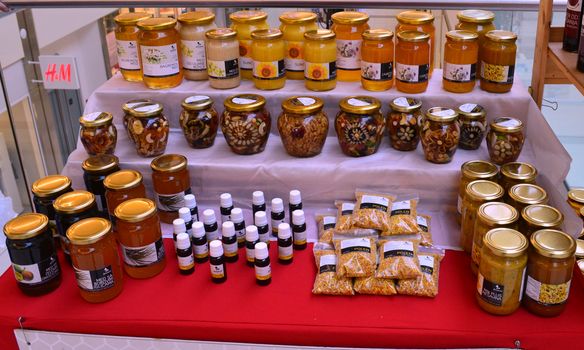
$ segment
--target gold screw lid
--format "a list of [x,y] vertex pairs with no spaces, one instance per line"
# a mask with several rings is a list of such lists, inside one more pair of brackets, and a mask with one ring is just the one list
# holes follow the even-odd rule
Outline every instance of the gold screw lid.
[[529,224],[539,227],[543,227],[547,228],[558,227],[562,224],[564,219],[562,213],[557,209],[551,206],[542,204],[533,204],[535,205],[530,205],[524,208],[522,212],[522,218]]
[[463,163],[461,167],[461,171],[464,177],[472,180],[479,179],[486,179],[495,177],[498,173],[498,169],[496,165],[490,162],[481,160],[471,160]]
[[570,236],[562,231],[549,229],[543,229],[535,232],[531,235],[530,240],[532,246],[540,255],[551,258],[563,259],[573,257],[576,251],[576,241]]
[[81,190],[71,191],[60,196],[54,201],[53,206],[56,212],[67,214],[74,214],[79,213],[84,211],[90,207],[95,204],[95,196],[91,193],[87,191]]
[[215,28],[217,29],[212,29],[206,32],[205,34],[206,38],[211,39],[222,40],[235,39],[237,34],[237,32],[236,31],[229,28]]
[[381,103],[378,99],[368,96],[350,96],[345,98],[344,98],[339,102],[339,106],[342,111],[349,113],[358,114],[362,115],[371,114],[375,113],[379,111],[381,107]]
[[399,23],[416,25],[423,24],[432,23],[434,20],[434,15],[429,12],[411,10],[409,11],[405,11],[398,14],[397,19]]
[[467,103],[462,105],[461,105],[457,108],[457,112],[468,119],[479,119],[485,117],[486,113],[486,110],[480,105],[473,103]]
[[246,23],[255,22],[259,21],[266,20],[268,16],[266,12],[262,11],[250,10],[245,10],[239,11],[233,13],[229,15],[230,21],[238,23]]
[[319,41],[330,40],[335,38],[336,37],[335,33],[331,30],[327,29],[316,29],[318,30],[313,30],[305,32],[304,34],[304,38],[310,40]]
[[429,41],[430,37],[430,35],[419,31],[415,31],[411,30],[409,31],[402,31],[397,33],[397,38],[400,40],[408,42],[425,42]]
[[470,42],[477,41],[478,39],[478,34],[474,32],[463,30],[453,30],[446,33],[446,38],[457,42]]
[[484,23],[489,23],[493,22],[495,18],[495,14],[490,11],[475,9],[468,10],[458,11],[457,16],[458,20],[462,22],[475,23],[483,24]]
[[362,34],[362,38],[365,40],[375,40],[379,41],[384,40],[390,40],[393,38],[394,34],[392,31],[384,29],[367,29],[369,30],[365,30]]
[[109,190],[124,190],[133,188],[137,186],[142,183],[142,175],[138,171],[126,169],[118,171],[107,176],[104,180],[104,186]]
[[584,188],[572,188],[568,193],[568,198],[573,201],[582,204],[584,204]]
[[511,43],[516,41],[518,36],[514,33],[509,31],[499,30],[493,30],[488,32],[485,36],[488,39],[495,42],[509,42]]
[[153,102],[149,99],[134,99],[128,101],[122,105],[122,110],[126,113],[130,113],[131,110],[135,107],[142,104],[146,103],[150,103]]
[[481,205],[478,210],[478,216],[481,220],[489,225],[508,225],[513,223],[517,221],[519,214],[515,208],[505,203],[499,202],[488,202]]
[[176,27],[177,20],[172,18],[148,18],[137,23],[138,28],[145,31],[150,31],[170,29]]
[[113,214],[120,220],[132,223],[139,222],[144,220],[156,214],[156,205],[152,200],[144,198],[138,198],[125,201],[117,206]]
[[490,123],[490,127],[494,130],[498,132],[507,133],[511,133],[521,131],[523,128],[523,123],[519,120],[514,118],[506,117],[499,117],[494,120]]
[[584,240],[580,239],[577,239],[575,240],[576,244],[576,248],[575,255],[580,258],[583,257],[584,257]]
[[280,23],[289,24],[303,24],[312,22],[316,22],[317,17],[316,13],[304,11],[298,12],[285,12],[279,16]]
[[67,176],[61,175],[49,175],[34,182],[32,186],[32,191],[35,196],[40,197],[49,197],[65,190],[71,188],[71,180]]
[[492,201],[497,200],[502,198],[504,194],[504,189],[498,184],[494,182],[486,180],[476,180],[469,183],[466,187],[466,195],[472,199],[476,201]]
[[230,111],[241,112],[247,112],[256,111],[264,107],[266,103],[265,97],[255,94],[239,94],[228,97],[224,102],[224,105],[226,109]]
[[365,13],[361,12],[353,11],[343,11],[335,13],[331,16],[333,23],[338,24],[362,24],[366,23],[369,19],[369,15]]
[[81,245],[86,245],[96,243],[111,231],[112,225],[108,219],[94,217],[81,220],[70,226],[66,233],[66,235],[72,244]]
[[176,154],[165,154],[152,159],[150,166],[153,171],[166,172],[177,172],[186,169],[187,165],[187,160],[184,156]]
[[113,119],[113,115],[108,112],[96,112],[80,116],[79,121],[82,126],[89,127],[95,127],[103,125],[110,124]]
[[208,96],[204,95],[193,95],[195,96],[190,96],[184,99],[181,104],[184,109],[189,110],[198,111],[207,109],[212,106],[214,102],[212,98]]
[[114,18],[115,23],[122,26],[136,25],[139,21],[147,19],[152,17],[152,15],[148,13],[144,12],[134,12],[132,13],[125,13],[118,15]]
[[273,40],[282,38],[283,34],[279,29],[275,28],[270,28],[268,29],[261,29],[253,31],[251,34],[252,39],[261,40]]
[[83,161],[82,166],[83,170],[90,173],[97,173],[106,172],[115,168],[119,166],[119,159],[114,155],[105,154],[101,155],[91,156]]
[[48,217],[43,214],[37,213],[24,213],[9,221],[4,226],[3,231],[6,236],[7,237],[12,240],[25,240],[36,236],[44,232],[47,227],[49,222]]
[[510,198],[519,203],[531,205],[534,204],[545,204],[548,200],[548,196],[545,190],[541,187],[536,185],[530,184],[517,184],[512,187],[509,191]]
[[505,177],[515,180],[530,181],[534,181],[537,176],[537,169],[532,165],[527,163],[517,162],[511,162],[503,165],[500,170],[501,174]]
[[317,97],[305,96],[294,96],[283,101],[281,106],[284,111],[290,113],[304,115],[314,113],[323,109],[324,103],[321,99]]
[[162,104],[154,102],[149,102],[141,104],[135,105],[129,112],[132,116],[140,118],[145,117],[149,117],[158,115],[163,112],[163,108]]
[[178,18],[178,22],[182,25],[201,25],[210,24],[215,18],[215,14],[209,11],[200,10],[198,11],[193,11],[181,14]]
[[528,247],[528,242],[524,235],[515,230],[506,228],[496,228],[487,232],[483,240],[484,246],[487,248],[495,255],[503,257],[517,257],[523,255]]
[[392,110],[400,112],[405,112],[405,113],[414,111],[420,109],[422,105],[422,101],[411,97],[399,97],[394,99],[390,102],[390,106]]
[[425,117],[432,121],[441,122],[450,122],[456,120],[458,117],[458,113],[454,110],[450,108],[444,107],[435,107],[428,109]]

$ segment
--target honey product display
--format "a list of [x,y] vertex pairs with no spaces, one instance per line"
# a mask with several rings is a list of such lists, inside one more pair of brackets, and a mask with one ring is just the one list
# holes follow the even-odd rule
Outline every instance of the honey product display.
[[80,137],[82,143],[86,151],[90,155],[109,154],[113,154],[115,150],[117,141],[117,129],[112,123],[113,117],[111,113],[103,112],[94,112],[80,117],[79,121],[81,126]]
[[60,196],[65,193],[73,191],[70,178],[63,175],[50,175],[35,181],[32,185],[33,203],[35,212],[43,214],[47,216],[49,221],[49,229],[51,230],[54,237],[59,237],[58,234],[55,223],[55,211],[52,203]]
[[356,193],[357,202],[351,218],[351,225],[358,227],[378,230],[382,232],[389,231],[391,228],[391,218],[390,216],[393,202],[396,196],[372,192],[358,191]]
[[538,204],[547,204],[548,198],[547,192],[541,187],[536,185],[530,184],[519,184],[515,185],[509,190],[508,195],[507,203],[514,207],[521,213],[524,208],[529,205]]
[[315,217],[318,227],[318,238],[319,242],[328,243],[332,243],[332,240],[337,219],[336,213],[332,212],[327,212],[323,213],[316,213]]
[[457,208],[459,215],[462,215],[462,207],[463,201],[466,191],[466,187],[471,181],[482,179],[496,182],[499,172],[497,166],[487,161],[479,160],[471,160],[473,161],[468,161],[462,164],[461,169],[461,177],[460,181]]
[[421,276],[414,279],[399,280],[397,284],[397,290],[398,294],[426,297],[433,297],[437,296],[439,289],[439,281],[440,263],[444,255],[444,252],[438,249],[430,248],[421,248],[418,256],[421,272],[422,272]]
[[174,219],[178,218],[178,210],[185,206],[184,196],[192,193],[191,188],[189,172],[187,165],[187,160],[185,156],[174,154],[165,154],[154,159],[151,163],[153,188],[155,193],[155,197],[158,210],[158,215],[162,222],[170,224]]
[[446,33],[446,42],[444,48],[443,86],[446,91],[458,93],[464,93],[472,91],[475,85],[479,50],[478,35],[473,32],[461,30],[455,30]]
[[107,176],[115,172],[119,171],[119,159],[113,155],[100,155],[91,157],[90,157],[83,161],[82,166],[84,172],[83,177],[86,189],[95,195],[98,209],[105,218],[108,218],[108,212],[106,196],[105,195],[106,189],[103,182]]
[[278,118],[278,130],[286,152],[292,156],[299,157],[311,157],[320,154],[325,143],[329,126],[328,116],[323,112],[324,102],[317,97],[301,96],[296,96],[282,101],[282,112]]
[[209,84],[212,88],[219,89],[227,89],[234,88],[240,85],[241,80],[239,62],[239,44],[236,38],[237,33],[234,30],[226,28],[218,28],[206,32],[205,34],[207,41],[207,71],[209,80]]
[[313,91],[325,91],[334,89],[336,86],[337,76],[336,55],[337,49],[334,32],[327,29],[319,29],[312,31],[307,31],[304,35],[305,40],[304,57],[305,65],[304,76],[306,88]]
[[400,151],[412,151],[416,149],[419,143],[419,124],[422,118],[421,108],[422,104],[421,100],[407,97],[398,97],[390,102],[391,111],[388,116],[387,127],[389,134],[390,143],[393,148]]
[[336,52],[336,61],[338,72],[337,72],[339,81],[359,81],[360,77],[361,61],[362,34],[369,28],[368,24],[369,16],[365,13],[353,11],[342,11],[332,14],[331,19],[333,23],[331,29],[336,33],[336,43],[337,47]]
[[164,153],[166,149],[170,130],[168,121],[166,117],[163,113],[163,107],[160,103],[151,102],[135,106],[130,112],[132,116],[129,127],[131,138],[134,141],[137,153],[143,157],[153,157]]
[[112,232],[112,226],[108,220],[101,218],[89,218],[78,222],[71,226],[66,233],[71,245],[71,258],[76,280],[82,298],[91,303],[99,303],[113,299],[122,292],[123,284],[123,273],[115,237]]
[[130,199],[146,197],[146,192],[142,176],[138,171],[132,170],[122,170],[109,175],[105,178],[103,183],[106,190],[105,196],[110,220],[115,224],[115,210],[118,205]]
[[207,65],[205,35],[206,32],[216,27],[214,23],[215,15],[211,12],[203,10],[184,13],[178,16],[178,21],[180,24],[179,32],[180,36],[181,59],[184,78],[190,80],[205,80],[208,78],[207,71]]
[[480,88],[486,91],[496,93],[504,93],[510,91],[513,84],[516,56],[517,47],[515,43],[517,39],[517,35],[511,32],[500,30],[494,30],[487,33],[480,50],[481,54],[481,77]]
[[337,220],[335,228],[339,230],[346,230],[352,227],[353,224],[352,219],[352,215],[354,211],[355,207],[355,203],[351,202],[337,201],[336,200],[335,205],[337,208]]
[[339,104],[340,110],[335,119],[335,128],[340,146],[343,153],[349,156],[356,157],[367,156],[376,153],[381,143],[385,129],[385,119],[380,112],[381,105],[380,101],[375,98],[364,96],[350,96],[341,100]]
[[422,214],[417,216],[417,223],[420,229],[420,236],[421,234],[420,245],[422,246],[429,247],[433,246],[432,232],[431,229],[431,216]]
[[405,31],[416,31],[424,33],[428,35],[428,42],[429,46],[427,55],[430,59],[427,73],[431,76],[434,66],[434,54],[436,45],[435,36],[434,18],[433,13],[421,11],[405,11],[398,14],[397,19],[398,23],[395,30],[396,34]]
[[392,203],[390,214],[390,228],[388,232],[383,232],[382,235],[410,235],[419,233],[420,228],[417,223],[417,213],[418,199],[410,199],[406,200],[399,200]]
[[419,237],[408,238],[404,237],[398,237],[384,238],[379,241],[379,265],[375,274],[376,278],[403,279],[414,279],[421,276],[421,272],[418,259]]
[[363,39],[361,54],[361,84],[363,88],[369,91],[382,91],[390,89],[393,85],[394,53],[393,32],[382,29],[372,29],[364,31],[362,35]]
[[536,183],[536,179],[538,172],[536,168],[532,165],[528,163],[516,162],[508,163],[501,166],[500,170],[500,174],[499,183],[504,189],[507,194],[511,187],[517,184],[523,183],[534,184]]
[[519,156],[523,147],[525,137],[523,133],[523,123],[517,119],[506,117],[500,117],[491,122],[487,138],[487,144],[491,161],[496,164],[501,165],[512,162],[515,162]]
[[280,28],[283,34],[283,38],[285,43],[285,61],[286,75],[287,79],[300,80],[304,79],[304,68],[305,70],[304,54],[305,50],[304,45],[304,33],[308,31],[317,30],[317,15],[312,12],[285,12],[280,15],[279,19],[281,23]]
[[51,231],[49,227],[49,218],[41,213],[25,213],[7,222],[4,226],[3,231],[6,238],[6,244],[15,278],[19,289],[25,294],[33,296],[46,294],[56,289],[61,284],[61,271],[57,256],[57,252]]
[[138,37],[139,31],[137,24],[139,21],[150,18],[152,15],[145,12],[134,12],[130,13],[124,13],[119,15],[114,18],[116,25],[115,33],[116,43],[116,51],[121,74],[126,81],[137,82],[142,81],[142,75],[139,58],[138,49]]
[[269,28],[267,21],[267,13],[262,11],[250,10],[236,11],[228,16],[232,23],[231,27],[237,34],[237,39],[239,42],[239,66],[241,70],[241,78],[251,80],[252,78],[253,63],[252,54],[252,39],[251,34],[256,30],[265,29]]
[[459,22],[457,23],[455,28],[458,30],[462,30],[474,32],[478,34],[479,43],[483,41],[485,34],[492,30],[496,29],[493,23],[495,16],[493,12],[484,10],[476,9],[470,10],[464,10],[457,13],[457,18]]
[[519,307],[523,291],[523,283],[527,261],[527,251],[528,244],[527,240],[520,232],[505,228],[499,228],[487,232],[484,238],[484,244],[482,248],[482,256],[478,272],[476,298],[480,307],[487,312],[497,315],[507,315],[512,313]]
[[266,145],[269,135],[271,127],[271,120],[270,115],[265,107],[266,103],[265,98],[259,95],[251,94],[243,94],[229,97],[224,102],[225,109],[221,121],[221,129],[227,143],[232,151],[237,154],[253,154],[262,152]]
[[183,132],[188,143],[192,148],[199,149],[211,147],[214,143],[218,128],[219,122],[219,117],[217,112],[213,106],[213,101],[209,96],[201,95],[195,95],[185,98],[182,102],[183,109],[180,115],[179,120]]
[[460,133],[459,148],[467,150],[475,150],[480,148],[482,142],[485,137],[487,128],[486,111],[482,106],[472,103],[467,103],[458,107],[457,111],[459,114],[458,122],[460,126]]
[[182,82],[183,76],[183,72],[181,68],[180,37],[178,32],[175,28],[177,21],[172,18],[150,18],[138,22],[137,25],[140,30],[138,37],[140,63],[142,71],[142,80],[147,87],[153,89],[163,89],[177,86]]
[[364,277],[373,276],[375,272],[377,263],[377,253],[376,248],[377,236],[367,231],[363,231],[355,231],[344,234],[334,234],[333,241],[337,258],[337,266],[336,271],[339,276],[352,277]]
[[533,204],[524,208],[521,213],[521,219],[519,227],[520,232],[528,238],[535,232],[541,229],[560,229],[564,221],[564,216],[559,210],[551,206],[542,204]]
[[285,72],[286,72],[284,59],[285,53],[285,47],[282,32],[278,29],[263,29],[252,32],[252,51],[253,67],[252,74],[254,85],[257,89],[264,90],[273,90],[282,88],[285,84],[286,78]]
[[332,245],[319,243],[314,245],[314,253],[317,271],[312,294],[339,295],[354,295],[351,278],[340,276],[337,273],[337,268],[338,260]]
[[430,37],[428,34],[417,31],[404,31],[402,32],[397,32],[397,44],[395,50],[395,62],[396,86],[399,91],[406,93],[420,93],[426,91],[428,86],[430,67],[430,47],[428,43]]
[[460,127],[457,121],[458,113],[452,109],[441,107],[434,107],[427,110],[426,117],[423,121],[420,133],[420,137],[426,159],[433,163],[449,163],[452,159],[457,149],[460,136]]
[[135,142],[132,137],[132,134],[130,129],[132,124],[131,120],[132,116],[131,110],[136,106],[146,103],[153,102],[149,99],[133,99],[128,101],[122,105],[122,109],[124,113],[123,120],[123,125],[126,132],[128,138],[133,142]]
[[568,195],[568,204],[573,208],[577,215],[581,214],[580,213],[581,208],[584,207],[584,188],[573,188],[569,190]]
[[365,277],[355,278],[353,286],[354,291],[359,294],[382,295],[388,296],[397,294],[397,292],[394,280],[385,278],[380,278],[373,276],[371,277]]

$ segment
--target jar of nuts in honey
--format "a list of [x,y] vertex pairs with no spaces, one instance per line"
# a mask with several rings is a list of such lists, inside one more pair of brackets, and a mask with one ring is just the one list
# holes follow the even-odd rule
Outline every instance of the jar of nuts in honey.
[[168,121],[166,117],[163,113],[163,107],[160,103],[151,102],[138,105],[130,110],[131,118],[130,132],[131,138],[134,141],[137,153],[143,157],[152,157],[160,155],[165,152],[168,140],[170,130]]
[[467,150],[475,150],[480,148],[482,142],[485,137],[487,128],[486,111],[482,106],[474,103],[467,103],[458,107],[459,118],[458,122],[460,126],[460,135],[459,148]]
[[423,116],[421,111],[422,103],[419,99],[403,97],[398,97],[390,102],[391,111],[388,116],[387,125],[389,136],[391,146],[395,149],[401,151],[412,151],[417,148],[419,141],[419,124]]
[[81,126],[80,134],[80,138],[85,149],[89,155],[113,154],[115,150],[117,141],[117,128],[112,124],[113,118],[112,114],[107,112],[95,112],[80,117],[79,121]]
[[242,94],[229,97],[224,102],[225,109],[221,121],[221,129],[226,141],[230,148],[234,153],[243,155],[260,153],[264,150],[267,143],[271,128],[271,118],[269,113],[265,106],[266,102],[265,98],[259,95],[253,94]]
[[491,122],[487,138],[487,144],[491,160],[496,164],[501,165],[511,162],[515,162],[521,153],[525,138],[523,131],[523,123],[517,119],[506,117],[500,117]]
[[183,109],[179,118],[179,122],[187,141],[192,148],[201,149],[211,147],[214,143],[218,129],[219,119],[218,114],[213,105],[213,101],[209,96],[201,95],[196,95],[185,98],[182,103]]
[[341,149],[345,155],[355,157],[369,156],[377,152],[382,140],[384,134],[386,123],[385,119],[380,111],[381,107],[381,103],[378,99],[367,96],[350,96],[341,100],[339,104],[340,110],[335,119],[335,128]]
[[452,109],[443,107],[433,107],[428,110],[422,124],[420,136],[426,159],[433,163],[449,163],[452,159],[458,147],[460,132],[459,124],[457,123],[458,113]]
[[132,114],[130,112],[134,107],[141,104],[153,102],[149,99],[134,99],[128,101],[122,105],[122,109],[124,113],[123,120],[123,124],[127,134],[128,138],[133,142],[132,136],[130,131]]
[[320,154],[325,142],[328,133],[329,123],[327,115],[323,112],[324,102],[317,97],[303,96],[296,96],[282,101],[282,112],[278,118],[278,128],[280,136],[286,152],[292,156],[299,157],[311,157]]
[[184,196],[192,193],[190,185],[190,179],[186,157],[175,154],[165,154],[154,159],[151,163],[153,185],[157,207],[161,221],[170,224],[178,217],[178,210],[185,206]]

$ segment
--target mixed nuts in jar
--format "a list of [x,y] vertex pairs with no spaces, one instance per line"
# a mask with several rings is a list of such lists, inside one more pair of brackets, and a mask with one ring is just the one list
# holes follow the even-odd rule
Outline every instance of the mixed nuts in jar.
[[80,117],[79,121],[81,125],[80,138],[85,149],[89,155],[112,154],[114,153],[117,141],[117,131],[112,122],[113,118],[112,114],[107,112],[95,112]]
[[297,157],[310,157],[320,154],[326,140],[329,124],[327,115],[323,111],[324,104],[322,100],[316,97],[302,96],[296,96],[283,101],[282,106],[283,111],[278,118],[278,128],[284,147],[288,154]]
[[224,102],[225,109],[221,121],[221,129],[227,143],[232,151],[237,154],[246,155],[259,153],[264,150],[269,136],[271,125],[271,120],[270,115],[265,107],[266,101],[264,97],[254,94],[241,94],[229,97]]
[[420,136],[426,159],[433,163],[447,163],[451,161],[457,149],[460,135],[460,129],[457,122],[458,113],[452,109],[443,107],[433,107],[428,110],[421,129]]
[[183,111],[180,113],[179,121],[184,134],[187,141],[192,148],[199,149],[211,147],[213,144],[217,133],[219,121],[218,113],[213,106],[213,101],[209,96],[201,95],[196,95],[185,98],[182,102]]
[[341,110],[337,115],[335,119],[335,128],[341,148],[344,154],[355,157],[367,156],[375,153],[378,149],[384,134],[385,126],[385,119],[380,112],[381,102],[375,98],[366,96],[352,96],[344,98],[340,101],[339,106]]
[[126,131],[128,137],[133,143],[134,141],[131,136],[130,129],[131,120],[132,115],[130,112],[134,107],[141,104],[146,103],[153,102],[149,99],[134,99],[128,101],[122,105],[122,109],[124,112],[123,121],[123,125]]
[[150,102],[136,106],[130,110],[131,118],[131,124],[130,129],[131,139],[134,141],[138,155],[145,157],[153,157],[163,154],[166,148],[169,135],[169,124],[167,119],[163,113],[163,106],[155,102]]
[[525,138],[523,132],[523,123],[518,119],[506,117],[500,117],[491,122],[487,138],[487,144],[491,161],[499,165],[516,161],[520,154],[524,143]]
[[421,110],[422,102],[417,99],[406,97],[398,97],[390,102],[391,111],[388,116],[387,125],[389,136],[391,146],[395,149],[401,151],[411,151],[417,148],[419,141],[419,124],[420,120],[423,116]]
[[467,103],[458,107],[458,111],[459,115],[458,122],[460,126],[460,133],[459,148],[467,150],[475,150],[479,148],[485,136],[487,127],[486,118],[486,110],[480,105],[472,103]]

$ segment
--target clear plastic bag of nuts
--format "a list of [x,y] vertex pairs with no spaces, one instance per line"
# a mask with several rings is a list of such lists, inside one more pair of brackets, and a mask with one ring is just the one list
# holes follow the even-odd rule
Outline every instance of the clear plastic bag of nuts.
[[336,215],[336,211],[331,209],[326,211],[317,212],[315,215],[316,220],[318,229],[318,241],[325,243],[332,243],[333,234],[337,219]]
[[378,230],[382,232],[389,231],[391,228],[391,222],[390,215],[392,204],[395,199],[394,195],[372,191],[361,190],[357,190],[356,193],[357,202],[351,220],[351,224],[355,227]]
[[333,236],[333,241],[336,254],[338,259],[337,264],[337,274],[341,276],[352,277],[363,277],[374,276],[377,264],[377,250],[376,248],[378,236],[375,230],[359,229],[354,229],[349,231],[344,231],[341,233],[335,232]]
[[391,206],[390,219],[390,229],[387,231],[382,233],[382,235],[409,235],[418,233],[420,229],[417,223],[417,214],[418,198],[412,198],[408,199],[399,199],[393,202]]
[[336,295],[354,295],[351,278],[340,276],[336,273],[337,263],[337,257],[334,248],[331,244],[323,243],[316,243],[314,246],[313,251],[315,258],[317,272],[312,292],[313,294]]
[[418,255],[420,234],[409,235],[385,237],[379,241],[379,265],[375,276],[379,278],[404,279],[414,279],[420,277],[422,273],[419,264]]
[[397,287],[398,294],[428,297],[434,297],[438,294],[439,286],[439,277],[440,263],[444,256],[444,251],[440,249],[420,247],[418,257],[422,274],[419,278],[414,279],[398,280]]

